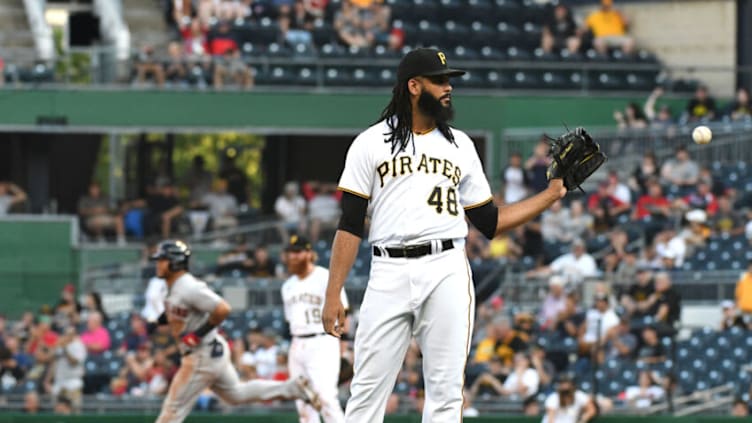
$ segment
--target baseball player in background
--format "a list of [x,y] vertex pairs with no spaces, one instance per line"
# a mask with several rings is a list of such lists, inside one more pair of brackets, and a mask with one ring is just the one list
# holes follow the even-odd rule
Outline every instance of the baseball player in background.
[[180,367],[175,375],[163,404],[157,423],[180,423],[186,418],[200,393],[208,387],[227,403],[236,404],[280,398],[301,399],[310,403],[315,409],[320,407],[317,394],[311,389],[309,381],[304,378],[291,379],[285,382],[256,380],[241,382],[231,362],[229,348],[223,337],[218,334],[217,328],[231,311],[228,303],[209,288],[206,283],[187,272],[191,251],[185,242],[173,240],[161,242],[151,259],[156,261],[156,276],[165,279],[168,289],[165,305],[165,311],[156,322],[152,322],[150,329],[160,324],[168,325],[173,336],[179,341],[182,358]]
[[462,75],[464,71],[448,68],[446,54],[434,49],[416,49],[407,54],[400,63],[391,101],[382,113],[379,121],[356,137],[349,149],[340,182],[343,213],[333,243],[329,279],[322,319],[326,333],[340,337],[345,316],[341,292],[363,236],[365,215],[370,217],[369,241],[373,252],[370,278],[360,311],[354,346],[354,375],[345,420],[349,423],[382,423],[388,397],[391,392],[412,336],[416,338],[422,352],[425,381],[425,403],[422,422],[438,423],[461,421],[465,364],[469,351],[474,315],[474,288],[464,248],[467,231],[466,216],[488,239],[533,219],[567,192],[561,179],[552,178],[547,189],[533,197],[497,209],[479,157],[472,141],[465,133],[449,126],[453,114],[450,77]]
[[[326,423],[344,423],[344,414],[338,399],[338,382],[340,370],[340,341],[322,332],[321,315],[328,281],[329,271],[315,264],[316,257],[308,240],[298,236],[292,236],[286,250],[286,259],[288,271],[291,276],[282,286],[281,293],[284,305],[285,318],[289,322],[292,341],[290,348],[288,366],[291,377],[305,377],[310,380],[314,391],[319,395],[321,406],[321,415]],[[320,423],[319,414],[314,408],[299,399],[296,403],[301,423]],[[348,308],[347,297],[343,288],[340,293],[340,298],[344,308]]]

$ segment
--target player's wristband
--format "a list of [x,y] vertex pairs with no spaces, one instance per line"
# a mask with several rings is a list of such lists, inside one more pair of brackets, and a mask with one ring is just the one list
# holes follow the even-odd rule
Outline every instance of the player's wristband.
[[341,202],[342,210],[342,214],[338,225],[338,229],[348,232],[358,237],[362,238],[364,233],[365,217],[367,212],[368,200],[345,191],[343,191]]
[[197,336],[202,337],[204,336],[217,326],[212,324],[207,321],[200,327],[194,332]]

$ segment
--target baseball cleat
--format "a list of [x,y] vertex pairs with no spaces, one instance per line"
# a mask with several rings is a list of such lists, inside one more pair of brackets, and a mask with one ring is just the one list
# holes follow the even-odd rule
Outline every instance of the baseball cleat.
[[296,385],[297,385],[301,392],[301,399],[312,406],[312,407],[318,411],[320,411],[321,407],[321,403],[320,399],[318,395],[312,388],[309,380],[303,376],[299,376],[296,381]]

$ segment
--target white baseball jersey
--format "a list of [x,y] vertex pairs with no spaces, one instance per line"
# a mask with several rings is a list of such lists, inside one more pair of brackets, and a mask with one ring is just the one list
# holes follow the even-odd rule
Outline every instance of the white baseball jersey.
[[[193,332],[203,325],[214,310],[221,301],[221,297],[209,288],[205,282],[197,279],[189,273],[185,273],[177,279],[169,289],[165,302],[165,308],[169,322],[181,321],[185,324],[183,332]],[[202,342],[210,342],[214,340],[217,334],[217,328],[214,328],[202,338]],[[181,343],[180,347],[185,350],[185,346]]]
[[[298,336],[322,333],[321,313],[324,303],[329,274],[329,270],[316,265],[313,272],[302,280],[296,275],[291,276],[282,286],[281,293],[284,305],[285,317],[290,326],[290,333],[294,336]],[[341,293],[341,300],[345,309],[350,308],[344,288]]]
[[411,145],[395,155],[391,151],[391,143],[385,142],[389,128],[384,120],[366,130],[356,137],[349,149],[344,170],[339,183],[339,189],[370,200],[368,211],[371,220],[369,238],[371,244],[392,245],[420,244],[431,240],[465,238],[467,234],[464,210],[483,205],[492,199],[491,190],[473,142],[463,131],[451,129],[456,145],[451,143],[436,129],[424,134],[414,134],[415,153]]

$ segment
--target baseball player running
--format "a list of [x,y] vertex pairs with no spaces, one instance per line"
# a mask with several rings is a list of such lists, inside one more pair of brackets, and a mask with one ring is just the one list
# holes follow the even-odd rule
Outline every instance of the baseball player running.
[[[321,311],[323,306],[329,273],[325,268],[315,265],[315,255],[308,240],[298,236],[292,236],[286,250],[287,271],[292,275],[282,286],[281,291],[286,319],[289,323],[292,337],[288,365],[291,377],[305,377],[311,381],[313,390],[319,395],[321,406],[321,415],[326,423],[344,423],[344,414],[338,400],[338,382],[340,367],[340,341],[324,333],[321,324]],[[319,412],[299,399],[296,403],[301,423],[320,423]],[[344,288],[339,295],[344,308],[349,308]]]
[[310,387],[308,380],[303,377],[282,382],[255,380],[241,383],[230,359],[230,351],[226,342],[217,332],[217,328],[230,312],[230,306],[203,282],[187,272],[191,251],[185,242],[173,240],[161,242],[151,259],[156,261],[156,275],[165,279],[168,289],[164,312],[157,322],[152,323],[151,330],[158,324],[167,324],[175,338],[179,340],[182,357],[181,364],[172,382],[156,423],[180,423],[186,418],[200,393],[208,387],[227,403],[235,404],[279,398],[302,399],[319,408],[318,396]]
[[354,346],[354,373],[345,421],[352,423],[374,423],[383,421],[385,405],[413,335],[422,350],[425,381],[425,403],[422,421],[431,423],[458,422],[462,417],[464,370],[469,351],[474,315],[474,289],[464,247],[467,231],[466,216],[486,237],[490,238],[534,218],[568,192],[560,178],[552,178],[547,189],[535,196],[499,209],[493,204],[491,191],[473,142],[465,133],[448,125],[453,115],[450,78],[466,72],[447,67],[447,55],[434,49],[416,49],[407,54],[400,63],[391,101],[382,113],[379,121],[356,137],[349,149],[340,182],[343,212],[333,244],[329,278],[322,318],[325,331],[335,336],[341,336],[345,312],[341,292],[363,236],[365,215],[370,217],[369,241],[373,250],[370,278],[360,311]]

